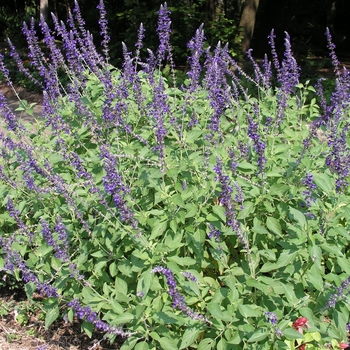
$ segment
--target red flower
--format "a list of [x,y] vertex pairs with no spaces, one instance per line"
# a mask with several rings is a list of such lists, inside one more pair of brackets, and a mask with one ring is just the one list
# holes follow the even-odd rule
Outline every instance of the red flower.
[[340,344],[339,342],[339,346],[342,350],[343,349],[349,348],[349,345],[345,343],[341,342]]
[[306,344],[301,344],[298,349],[303,350],[305,350],[306,346]]
[[307,322],[308,322],[307,318],[303,317],[298,318],[294,323],[293,321],[293,327],[294,329],[300,331],[298,332],[302,334],[303,330],[301,329],[305,326],[307,326],[309,329],[309,326]]

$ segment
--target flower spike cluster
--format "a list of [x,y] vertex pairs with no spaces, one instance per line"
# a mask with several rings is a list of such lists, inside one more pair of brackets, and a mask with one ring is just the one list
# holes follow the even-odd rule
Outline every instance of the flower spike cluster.
[[[169,295],[173,301],[173,308],[178,309],[186,315],[195,320],[198,320],[204,322],[208,322],[208,319],[203,315],[195,312],[186,305],[184,298],[180,293],[177,288],[177,287],[174,275],[170,269],[161,266],[157,266],[150,271],[153,273],[158,273],[162,274],[166,277],[167,283],[169,289],[168,291]],[[193,280],[194,280],[192,274],[185,273],[185,276]]]

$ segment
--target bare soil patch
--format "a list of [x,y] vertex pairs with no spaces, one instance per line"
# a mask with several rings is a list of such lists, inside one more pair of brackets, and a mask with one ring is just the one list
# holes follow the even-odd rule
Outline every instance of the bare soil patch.
[[[36,103],[41,105],[42,103],[42,94],[36,92],[28,91],[24,88],[20,86],[14,86],[15,89],[20,99],[27,100],[29,104],[30,103]],[[0,92],[4,95],[6,99],[10,101],[13,100],[17,100],[17,96],[12,87],[8,85],[3,83],[4,84],[0,84]]]
[[28,321],[25,325],[20,323],[16,317],[18,310],[26,309],[25,305],[29,303],[23,290],[3,288],[0,291],[0,311],[2,316],[0,316],[0,350],[13,350],[17,349],[24,350],[95,350],[119,350],[122,340],[110,344],[108,340],[103,339],[104,334],[100,332],[94,332],[92,338],[81,332],[81,322],[75,319],[73,323],[67,323],[63,320],[56,321],[47,329],[45,329],[44,322],[40,317],[40,311],[27,313]]

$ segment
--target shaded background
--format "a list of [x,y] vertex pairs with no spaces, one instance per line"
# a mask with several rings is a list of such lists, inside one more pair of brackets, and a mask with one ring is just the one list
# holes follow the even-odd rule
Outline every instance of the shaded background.
[[[313,55],[322,55],[327,56],[325,33],[326,26],[330,28],[337,48],[337,53],[341,55],[350,55],[350,0],[167,0],[168,6],[172,13],[172,43],[174,50],[175,61],[178,65],[185,64],[188,54],[186,45],[201,23],[204,23],[205,34],[209,45],[216,45],[217,41],[228,42],[232,54],[239,58],[243,57],[242,51],[251,46],[254,57],[261,57],[265,52],[269,52],[267,37],[273,27],[277,36],[276,42],[278,50],[283,51],[284,30],[289,33],[293,44],[293,50],[297,56],[311,57]],[[108,15],[111,40],[110,46],[112,63],[116,65],[121,65],[121,41],[125,42],[130,51],[134,50],[134,45],[137,40],[137,30],[141,21],[146,29],[145,46],[155,50],[159,44],[155,29],[157,25],[157,12],[160,6],[165,1],[153,0],[105,0],[105,5]],[[25,47],[26,43],[21,33],[21,25],[23,21],[29,21],[32,16],[38,21],[41,12],[48,17],[48,21],[52,26],[52,22],[48,13],[52,12],[64,21],[67,17],[67,13],[74,7],[74,0],[2,0],[0,6],[0,47],[6,47],[6,38],[10,37],[17,47]],[[92,32],[97,45],[100,41],[98,21],[99,13],[96,7],[99,0],[78,0],[79,5],[88,29]],[[248,21],[243,22],[243,17],[248,14]]]

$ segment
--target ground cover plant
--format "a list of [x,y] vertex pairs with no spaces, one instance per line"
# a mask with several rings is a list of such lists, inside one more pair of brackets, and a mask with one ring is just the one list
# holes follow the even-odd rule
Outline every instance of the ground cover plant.
[[[55,31],[62,43],[59,49],[52,30],[41,20],[40,28],[48,53],[44,54],[39,45],[34,23],[24,24],[23,31],[27,41],[31,63],[39,73],[41,79],[31,78],[44,90],[43,118],[34,125],[22,125],[0,95],[2,117],[0,178],[1,212],[1,269],[23,282],[29,299],[38,291],[46,298],[42,303],[47,328],[60,316],[70,323],[76,317],[82,320],[82,330],[90,335],[94,328],[104,331],[111,341],[121,337],[125,339],[121,349],[336,349],[348,347],[350,270],[349,241],[350,200],[348,187],[349,169],[349,106],[350,76],[346,70],[341,70],[328,29],[326,33],[335,73],[335,88],[329,100],[324,99],[321,80],[313,87],[299,81],[300,70],[294,57],[287,33],[283,58],[276,54],[273,31],[269,37],[273,61],[266,57],[260,67],[248,53],[255,71],[248,76],[229,55],[227,47],[219,42],[215,48],[205,47],[205,34],[200,26],[189,43],[188,79],[178,85],[175,73],[166,80],[161,71],[167,63],[173,73],[176,64],[172,61],[170,13],[165,2],[160,8],[157,32],[161,41],[157,50],[144,49],[142,43],[145,31],[141,23],[135,49],[124,47],[124,63],[121,70],[108,64],[108,35],[103,1],[99,5],[103,53],[97,52],[77,5],[65,24],[54,17]],[[10,41],[11,52],[19,70],[31,76],[23,65]],[[70,82],[61,85],[56,72],[64,70]],[[0,63],[2,72],[11,84],[6,66]],[[31,109],[23,100],[20,109]]]

